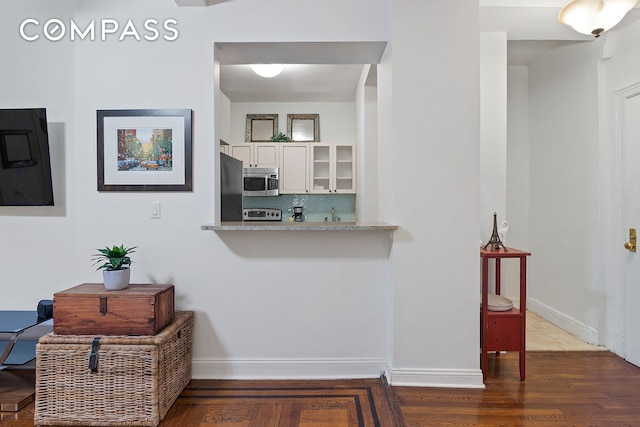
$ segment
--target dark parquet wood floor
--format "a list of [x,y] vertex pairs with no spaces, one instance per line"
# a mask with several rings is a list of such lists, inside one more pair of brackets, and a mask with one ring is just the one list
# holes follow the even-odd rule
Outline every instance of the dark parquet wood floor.
[[[389,386],[381,379],[333,381],[234,381],[194,380],[181,395],[160,426],[165,427],[341,427],[500,426],[640,426],[640,369],[608,352],[527,352],[527,381],[519,381],[517,353],[504,354],[499,357],[491,357],[485,389],[422,388]],[[33,403],[17,413],[1,412],[0,426],[33,426]]]
[[366,380],[326,381],[192,381],[188,389],[183,392],[161,426],[253,427],[374,427],[395,426],[388,396],[389,389],[385,382],[379,379]]

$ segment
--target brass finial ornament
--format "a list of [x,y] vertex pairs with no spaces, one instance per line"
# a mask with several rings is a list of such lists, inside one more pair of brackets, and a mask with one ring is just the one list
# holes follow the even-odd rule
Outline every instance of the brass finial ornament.
[[502,247],[506,253],[508,250],[501,240],[498,233],[497,220],[497,215],[494,211],[493,218],[493,229],[492,234],[490,239],[483,247],[483,249],[487,249],[487,247],[490,247],[490,251],[497,251]]

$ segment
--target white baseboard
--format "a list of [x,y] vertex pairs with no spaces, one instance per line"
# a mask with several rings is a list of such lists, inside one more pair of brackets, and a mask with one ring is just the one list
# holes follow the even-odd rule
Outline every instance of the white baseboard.
[[192,365],[192,379],[251,379],[257,380],[264,379],[331,379],[375,378],[380,377],[383,372],[389,378],[390,369],[387,359],[279,359],[194,359]]
[[584,341],[590,344],[599,345],[599,335],[596,329],[577,320],[537,300],[527,297],[527,309]]
[[484,388],[482,371],[480,369],[474,370],[454,370],[432,369],[405,369],[399,368],[391,370],[391,384],[395,386],[434,387],[441,387],[480,388]]
[[480,388],[484,387],[481,370],[404,369],[391,369],[387,360],[381,359],[194,359],[192,366],[192,379],[251,379],[255,380],[266,379],[272,380],[283,379],[337,379],[378,378],[383,372],[392,385],[407,386]]

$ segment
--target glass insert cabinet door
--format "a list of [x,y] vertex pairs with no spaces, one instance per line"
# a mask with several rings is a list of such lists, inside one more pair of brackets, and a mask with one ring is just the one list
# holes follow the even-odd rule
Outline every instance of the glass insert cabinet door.
[[345,192],[343,193],[355,192],[355,162],[354,158],[355,150],[354,146],[350,145],[336,145],[335,148],[334,178],[335,192]]
[[355,147],[352,145],[342,145],[324,144],[310,144],[311,150],[311,175],[312,179],[310,193],[343,193],[347,194],[356,192],[355,167]]

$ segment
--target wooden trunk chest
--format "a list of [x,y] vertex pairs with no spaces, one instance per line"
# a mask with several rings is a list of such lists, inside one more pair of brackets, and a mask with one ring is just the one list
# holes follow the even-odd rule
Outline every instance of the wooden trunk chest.
[[127,289],[114,291],[106,290],[102,283],[86,283],[54,294],[53,326],[53,333],[63,335],[155,335],[172,322],[174,318],[174,286],[163,284],[131,284]]
[[134,336],[57,335],[50,333],[41,337],[36,348],[36,374],[34,422],[36,426],[158,426],[191,378],[192,370],[193,315],[191,311],[178,311],[175,317],[175,321],[156,336]]

